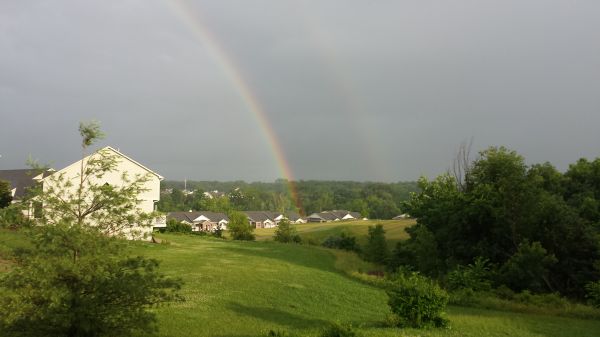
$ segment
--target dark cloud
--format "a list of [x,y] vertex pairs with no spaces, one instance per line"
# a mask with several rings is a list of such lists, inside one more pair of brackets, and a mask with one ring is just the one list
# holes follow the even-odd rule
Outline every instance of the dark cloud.
[[[600,3],[596,1],[381,1],[376,4],[362,1],[190,1],[185,8],[202,23],[234,63],[261,104],[298,179],[413,180],[422,174],[434,175],[446,170],[459,143],[473,137],[477,150],[490,145],[506,145],[524,154],[530,162],[550,161],[562,169],[580,157],[599,157],[600,132],[600,45],[598,41]],[[124,0],[95,2],[63,1],[0,1],[0,168],[22,167],[28,155],[61,167],[78,156],[77,123],[82,120],[99,119],[108,137],[101,143],[114,145],[169,178],[271,180],[281,176],[267,136],[207,44],[172,7],[179,2]]]

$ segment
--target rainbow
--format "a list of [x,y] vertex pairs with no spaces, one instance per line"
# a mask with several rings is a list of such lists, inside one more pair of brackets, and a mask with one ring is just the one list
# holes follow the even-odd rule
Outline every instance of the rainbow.
[[294,175],[282,147],[263,107],[257,96],[253,92],[239,70],[233,59],[228,55],[208,28],[204,25],[199,12],[190,6],[184,0],[167,0],[165,2],[172,11],[191,31],[199,40],[222,70],[225,75],[231,82],[249,111],[253,114],[259,126],[262,130],[271,149],[277,166],[283,176],[287,181],[288,186],[292,199],[299,211],[302,209],[296,186],[294,180]]

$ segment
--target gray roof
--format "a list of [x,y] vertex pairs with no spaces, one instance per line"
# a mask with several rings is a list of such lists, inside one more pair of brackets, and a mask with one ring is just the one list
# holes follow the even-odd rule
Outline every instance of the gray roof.
[[305,219],[299,215],[301,214],[294,212],[289,211],[291,212],[286,212],[285,216],[291,221],[296,221],[300,219]]
[[16,188],[14,199],[18,200],[25,196],[27,189],[35,186],[36,182],[33,178],[41,173],[40,171],[31,169],[17,169],[15,170],[0,170],[0,180],[8,181],[10,185],[10,189]]
[[217,212],[203,211],[195,212],[200,214],[196,217],[203,215],[208,218],[211,222],[218,222],[222,220],[230,221],[227,215],[228,214]]
[[356,212],[350,212],[349,214],[355,218],[357,219],[361,219],[363,218],[361,214],[362,213]]
[[248,217],[251,222],[263,222],[267,220],[275,221],[274,220],[274,218],[278,216],[279,214],[274,212],[264,211],[244,211],[243,213]]
[[212,212],[208,211],[197,211],[187,212],[183,211],[181,212],[171,212],[167,214],[167,220],[171,219],[175,219],[179,221],[184,221],[189,223],[193,223],[195,219],[203,215],[207,218],[212,222],[218,222],[222,220],[230,221],[228,217],[225,213]]

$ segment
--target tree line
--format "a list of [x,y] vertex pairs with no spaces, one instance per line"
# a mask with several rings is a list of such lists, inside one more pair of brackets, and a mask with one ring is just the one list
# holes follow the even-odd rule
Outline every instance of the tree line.
[[[410,234],[409,240],[399,243],[387,262],[393,268],[408,266],[432,277],[460,283],[466,287],[492,287],[505,286],[515,291],[526,290],[541,293],[558,292],[569,297],[583,298],[600,278],[600,158],[593,160],[582,159],[570,165],[566,172],[560,172],[549,163],[526,165],[524,157],[504,147],[492,147],[484,151],[473,162],[463,162],[460,177],[446,173],[432,180],[421,178],[418,183],[420,192],[414,193],[401,207],[417,220],[417,224],[406,231]],[[471,273],[475,268],[486,273]]]
[[[362,216],[377,219],[389,219],[401,213],[400,204],[409,198],[411,192],[418,191],[417,182],[380,183],[376,182],[329,181],[302,180],[291,183],[283,179],[279,179],[274,182],[257,182],[249,183],[241,181],[224,182],[204,181],[187,181],[187,190],[194,192],[186,195],[183,191],[185,182],[175,181],[164,181],[161,186],[162,194],[157,208],[162,212],[192,210],[227,212],[234,210],[246,210],[293,211],[306,215],[327,210],[343,209],[360,212]],[[225,196],[209,198],[205,196],[203,192],[215,190],[226,192]],[[291,184],[297,192],[297,201],[290,191]],[[171,193],[164,193],[167,189]]]

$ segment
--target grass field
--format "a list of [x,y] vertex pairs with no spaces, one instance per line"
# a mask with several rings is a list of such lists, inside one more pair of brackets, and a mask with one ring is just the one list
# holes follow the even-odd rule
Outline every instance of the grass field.
[[332,321],[349,322],[358,327],[365,336],[562,336],[567,337],[600,335],[600,322],[548,316],[521,314],[449,306],[448,313],[452,328],[440,330],[407,330],[389,329],[382,326],[388,311],[385,292],[362,283],[346,275],[342,269],[353,268],[360,263],[353,254],[334,255],[332,251],[316,247],[280,244],[272,242],[235,242],[189,236],[163,235],[170,245],[137,244],[136,252],[161,259],[163,270],[171,275],[182,277],[186,283],[183,291],[186,301],[157,309],[160,318],[161,336],[264,336],[269,329],[297,332],[303,335],[316,335],[318,330]]
[[[316,242],[322,242],[327,236],[339,234],[344,231],[357,237],[359,244],[365,244],[369,226],[373,226],[377,224],[382,224],[386,232],[386,238],[392,244],[398,241],[408,238],[408,234],[403,230],[413,225],[415,221],[411,219],[405,219],[403,220],[360,220],[339,222],[319,223],[309,223],[296,225],[297,230],[302,238],[307,241],[312,240]],[[257,240],[271,240],[274,234],[275,228],[267,229],[255,229]]]
[[[555,336],[559,337],[600,336],[600,322],[596,321],[455,307],[448,307],[448,316],[452,326],[448,329],[415,330],[386,328],[382,325],[388,312],[386,295],[381,289],[370,286],[348,276],[347,272],[357,268],[371,268],[353,254],[311,246],[281,244],[273,242],[235,242],[203,237],[173,234],[160,236],[168,244],[132,243],[132,253],[160,259],[163,273],[182,278],[185,282],[182,292],[185,302],[168,304],[155,309],[159,318],[160,336],[235,336],[239,337],[264,336],[269,329],[280,330],[305,336],[317,336],[319,329],[335,321],[352,323],[365,336],[521,336],[528,337]],[[0,252],[8,246],[22,245],[18,234],[0,231]]]

